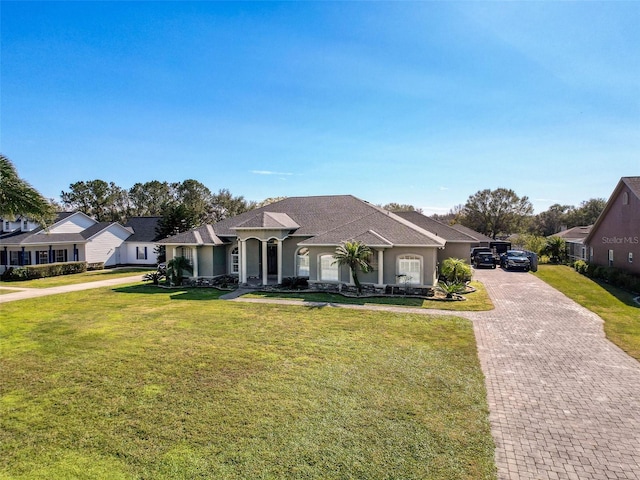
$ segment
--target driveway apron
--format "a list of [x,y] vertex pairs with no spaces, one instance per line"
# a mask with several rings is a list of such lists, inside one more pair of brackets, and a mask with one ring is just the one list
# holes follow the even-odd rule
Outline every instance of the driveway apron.
[[481,364],[486,380],[492,432],[496,445],[496,461],[499,479],[636,479],[640,480],[640,364],[605,338],[602,320],[531,274],[496,270],[477,270],[474,277],[485,284],[496,308],[492,311],[463,314],[473,320]]

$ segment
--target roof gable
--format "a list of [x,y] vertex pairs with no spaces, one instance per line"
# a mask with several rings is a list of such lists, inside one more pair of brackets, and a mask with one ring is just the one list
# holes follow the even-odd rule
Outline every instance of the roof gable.
[[292,230],[301,227],[296,222],[292,220],[290,216],[285,213],[271,212],[260,212],[245,221],[231,228],[235,230],[242,229],[281,229]]
[[640,176],[635,176],[633,177],[622,177],[619,181],[607,202],[604,209],[599,216],[588,234],[585,238],[584,242],[588,244],[591,243],[593,237],[596,233],[600,226],[611,210],[624,190],[632,194],[636,199],[636,201],[640,201]]

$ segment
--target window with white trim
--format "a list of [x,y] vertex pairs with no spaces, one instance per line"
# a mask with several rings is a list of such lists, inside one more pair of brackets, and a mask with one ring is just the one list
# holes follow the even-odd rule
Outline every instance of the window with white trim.
[[139,260],[146,260],[147,258],[147,247],[136,247],[136,259]]
[[19,265],[20,261],[20,256],[21,252],[19,251],[10,251],[9,253],[10,265]]
[[234,247],[231,251],[231,273],[235,274],[239,273],[239,251],[238,247]]
[[180,247],[178,250],[178,256],[182,256],[183,257],[191,262],[193,257],[192,253],[192,249],[189,247]]
[[420,256],[414,255],[404,255],[397,258],[397,271],[396,275],[398,279],[397,282],[399,284],[418,285],[422,283],[421,281],[422,259]]
[[37,252],[36,252],[39,264],[48,264],[49,262],[49,252],[47,251],[39,251]]
[[319,257],[319,264],[320,280],[325,281],[339,281],[339,267],[337,263],[334,263],[335,259],[332,254],[324,254]]
[[66,262],[67,260],[67,253],[66,249],[63,249],[59,250],[55,250],[55,262],[60,263]]
[[309,265],[310,265],[309,260],[309,249],[305,247],[298,249],[296,258],[297,260],[297,276],[308,277],[310,272]]
[[611,268],[613,266],[614,256],[614,251],[612,250],[608,250],[608,263]]
[[622,201],[623,205],[628,205],[629,203],[629,193],[625,191],[622,196]]

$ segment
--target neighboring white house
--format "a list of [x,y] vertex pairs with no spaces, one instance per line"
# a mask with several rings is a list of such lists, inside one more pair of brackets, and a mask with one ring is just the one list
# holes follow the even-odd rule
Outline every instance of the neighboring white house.
[[2,230],[0,234],[0,273],[11,267],[77,261],[85,261],[89,263],[103,263],[107,267],[131,263],[152,265],[156,263],[154,254],[143,262],[129,262],[127,240],[135,234],[131,227],[125,227],[116,222],[99,222],[80,212],[64,212],[58,214],[53,224],[46,229],[25,217],[14,220],[1,220]]
[[121,248],[120,263],[131,265],[153,265],[157,264],[156,244],[157,235],[156,231],[160,217],[132,217],[126,222],[125,227],[134,233],[126,240]]

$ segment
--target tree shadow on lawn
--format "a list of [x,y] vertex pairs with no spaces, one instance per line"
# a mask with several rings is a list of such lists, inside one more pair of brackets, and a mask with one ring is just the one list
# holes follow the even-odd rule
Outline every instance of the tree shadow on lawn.
[[639,304],[633,299],[637,296],[630,292],[606,283],[599,280],[594,280],[598,285],[620,301],[630,307],[640,308],[640,304]]
[[218,300],[220,296],[229,292],[210,288],[165,288],[149,284],[144,285],[136,285],[114,288],[113,291],[120,293],[154,295],[159,294],[168,295],[173,300],[197,300],[201,301],[212,300]]

